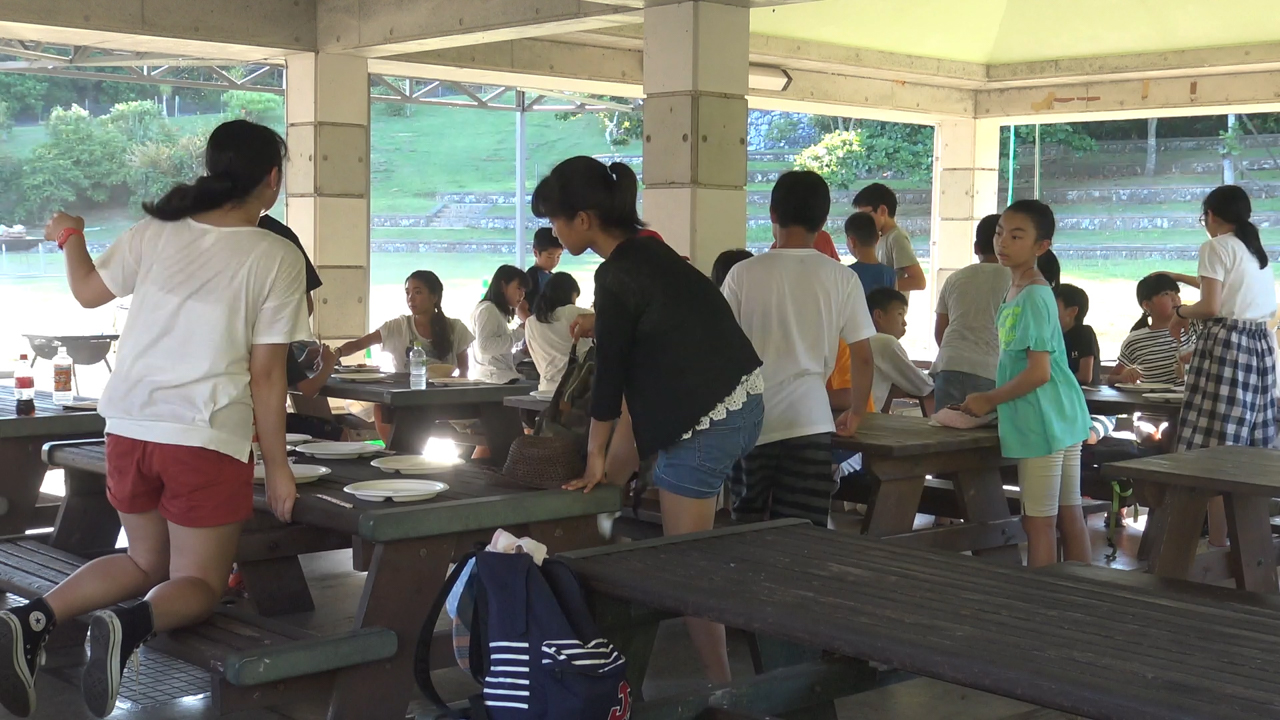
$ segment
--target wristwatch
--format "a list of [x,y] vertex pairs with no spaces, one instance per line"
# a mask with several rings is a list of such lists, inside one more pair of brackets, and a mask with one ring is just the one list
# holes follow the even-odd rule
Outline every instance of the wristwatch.
[[1179,305],[1174,307],[1174,312],[1177,317],[1181,319],[1186,319],[1180,312],[1182,305]]
[[73,227],[67,227],[60,232],[56,239],[56,243],[59,250],[63,249],[72,236],[79,235],[83,237],[83,231]]

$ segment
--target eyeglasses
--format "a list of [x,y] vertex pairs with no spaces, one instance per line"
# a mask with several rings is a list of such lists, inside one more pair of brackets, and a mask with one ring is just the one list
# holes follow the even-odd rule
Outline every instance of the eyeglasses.
[[1207,213],[1202,213],[1199,217],[1199,223],[1203,226],[1207,226]]

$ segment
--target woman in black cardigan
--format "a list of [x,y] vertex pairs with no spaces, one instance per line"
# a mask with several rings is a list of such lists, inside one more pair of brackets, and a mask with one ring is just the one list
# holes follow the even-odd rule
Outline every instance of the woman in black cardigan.
[[[596,360],[586,474],[565,487],[588,490],[605,479],[605,461],[610,435],[626,400],[640,457],[657,454],[653,480],[659,489],[665,535],[712,529],[717,496],[734,463],[754,447],[763,421],[761,362],[716,285],[661,240],[636,234],[644,227],[636,212],[637,180],[632,170],[622,162],[607,166],[591,157],[579,156],[560,163],[534,190],[532,205],[535,216],[549,219],[559,241],[575,257],[589,249],[605,259],[595,274],[595,314],[580,316],[576,334],[595,336]],[[730,681],[722,625],[689,619],[690,632],[714,683]]]

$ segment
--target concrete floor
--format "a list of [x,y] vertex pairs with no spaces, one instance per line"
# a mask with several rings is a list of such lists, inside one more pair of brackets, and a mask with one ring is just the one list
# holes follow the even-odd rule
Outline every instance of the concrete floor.
[[[841,700],[837,705],[840,720],[873,718],[880,720],[1054,720],[1069,717],[1019,702],[924,678],[918,678]],[[304,565],[320,610],[283,619],[321,633],[349,628],[358,599],[363,576],[350,570],[350,551],[339,551],[306,557]],[[698,690],[706,684],[681,621],[672,621],[662,627],[653,656],[662,660],[654,663],[643,691],[651,698]],[[78,689],[80,658],[78,653],[64,651],[61,656],[53,655],[37,680],[39,720],[87,720],[92,717],[85,708]],[[216,717],[207,698],[207,687],[192,686],[187,697],[144,706],[123,699],[112,717],[130,720],[211,720]],[[326,717],[323,697],[307,705],[229,715],[230,720],[322,720]],[[446,697],[463,698],[474,690],[468,677],[459,670],[447,670],[436,673],[437,686]],[[1120,534],[1121,555],[1111,566],[1126,569],[1135,567],[1140,529],[1126,526]],[[744,636],[730,634],[730,651],[734,674],[743,678],[752,672]],[[1095,563],[1104,564],[1103,556],[1107,551],[1100,516],[1092,518]],[[170,674],[175,668],[154,666],[167,660],[160,657],[143,659],[144,672],[156,672],[156,676]],[[836,526],[842,530],[854,524],[854,516],[836,514]],[[129,696],[132,676],[129,670],[122,695]],[[921,515],[921,526],[932,520]],[[425,702],[414,709],[426,711]],[[135,698],[140,688],[133,687]]]

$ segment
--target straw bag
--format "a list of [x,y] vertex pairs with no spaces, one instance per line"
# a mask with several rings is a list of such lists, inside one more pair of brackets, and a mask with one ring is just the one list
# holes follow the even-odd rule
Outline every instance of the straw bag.
[[539,415],[533,434],[517,438],[511,446],[503,472],[505,477],[521,484],[542,488],[558,487],[564,483],[582,477],[585,471],[586,448],[590,424],[589,408],[595,364],[594,358],[595,348],[591,346],[579,359],[576,342],[571,351],[568,367],[557,388],[549,407]]

